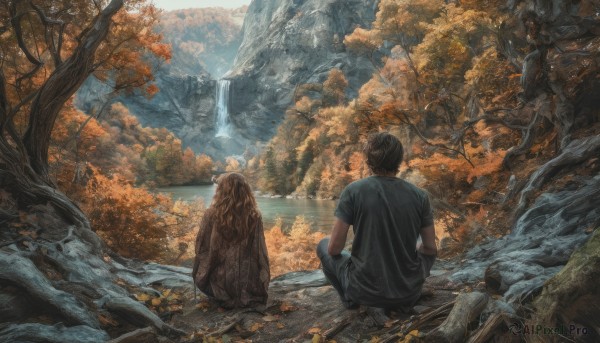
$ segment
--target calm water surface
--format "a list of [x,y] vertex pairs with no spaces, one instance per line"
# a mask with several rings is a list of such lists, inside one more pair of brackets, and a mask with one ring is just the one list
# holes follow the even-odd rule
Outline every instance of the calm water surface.
[[[269,229],[278,217],[282,218],[284,228],[289,229],[297,216],[302,215],[312,224],[315,231],[319,231],[330,233],[334,220],[334,213],[336,202],[331,200],[268,198],[257,197],[256,199],[260,210],[262,214],[265,228]],[[198,186],[188,186],[168,187],[160,188],[159,191],[163,193],[169,193],[175,199],[179,199],[189,201],[199,198],[203,198],[206,206],[210,205],[211,201],[216,189],[216,185],[200,185]]]

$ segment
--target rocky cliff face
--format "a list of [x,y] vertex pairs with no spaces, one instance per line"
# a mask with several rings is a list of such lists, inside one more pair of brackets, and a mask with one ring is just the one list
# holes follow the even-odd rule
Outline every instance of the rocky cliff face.
[[[371,77],[373,66],[367,59],[346,51],[343,42],[344,37],[358,26],[368,27],[374,18],[378,0],[254,0],[248,9],[243,26],[243,39],[231,71],[224,76],[232,81],[229,108],[232,133],[231,138],[221,137],[215,138],[215,82],[208,73],[203,72],[198,75],[184,75],[193,69],[188,66],[189,58],[180,63],[174,57],[173,64],[156,74],[160,91],[151,101],[140,95],[124,96],[114,100],[124,103],[143,125],[168,128],[181,138],[185,146],[190,146],[197,152],[203,152],[217,158],[239,154],[272,137],[287,108],[292,102],[292,97],[296,86],[304,83],[323,82],[332,68],[342,69],[349,81],[348,96],[354,96],[361,85]],[[77,106],[85,111],[103,102],[101,94],[108,94],[98,83],[89,80],[78,94]],[[170,29],[169,38],[174,43],[190,39],[189,31],[178,40],[173,34],[187,31],[183,29]],[[171,21],[184,21],[189,16],[181,17],[182,13],[173,13]],[[179,51],[181,47],[174,47],[174,51]]]
[[[159,128],[164,127],[175,133],[182,141],[185,146],[190,146],[194,151],[206,153],[217,158],[223,158],[226,148],[232,142],[214,140],[215,132],[215,108],[216,78],[230,69],[242,39],[242,25],[247,6],[236,9],[210,8],[189,9],[167,12],[162,15],[161,22],[156,29],[164,34],[165,41],[171,44],[173,59],[154,74],[160,91],[151,99],[147,99],[144,95],[138,94],[120,96],[109,101],[123,103],[131,113],[138,117],[142,125]],[[77,95],[76,103],[77,107],[89,113],[98,108],[106,101],[105,96],[111,92],[111,88],[91,79],[86,82]]]
[[246,15],[243,28],[243,40],[232,69],[225,77],[232,80],[231,86],[230,117],[236,134],[232,135],[235,146],[241,147],[250,145],[254,142],[267,140],[273,135],[287,108],[291,103],[295,87],[301,83],[323,82],[331,69],[335,67],[341,69],[349,80],[350,87],[348,95],[354,95],[359,87],[370,78],[373,70],[369,61],[345,50],[343,38],[358,26],[368,27],[374,18],[378,0],[253,0]]
[[[157,84],[160,90],[153,98],[149,99],[141,94],[137,94],[120,96],[109,101],[123,103],[132,114],[136,115],[143,126],[158,127],[164,127],[175,133],[182,141],[185,146],[190,146],[195,152],[206,152],[207,138],[214,136],[215,81],[206,73],[195,76],[165,73],[158,73],[157,78]],[[86,113],[94,113],[106,100],[104,96],[110,92],[109,87],[100,83],[91,77],[86,82],[77,95],[75,105]]]

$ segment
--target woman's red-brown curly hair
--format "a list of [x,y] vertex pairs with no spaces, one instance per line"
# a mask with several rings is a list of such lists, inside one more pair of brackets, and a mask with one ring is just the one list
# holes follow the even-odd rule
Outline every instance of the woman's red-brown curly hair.
[[242,174],[236,173],[228,173],[220,176],[217,180],[218,186],[211,205],[213,220],[213,228],[217,229],[224,238],[229,241],[238,241],[243,240],[253,234],[258,222],[262,220],[256,201],[250,186]]

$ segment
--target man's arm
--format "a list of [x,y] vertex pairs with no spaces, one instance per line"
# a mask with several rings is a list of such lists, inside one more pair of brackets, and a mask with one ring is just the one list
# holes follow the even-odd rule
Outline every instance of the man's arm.
[[337,217],[333,227],[331,238],[329,242],[328,249],[328,254],[332,256],[339,255],[343,249],[346,243],[347,235],[350,225],[346,223],[342,220]]
[[422,228],[420,233],[422,241],[422,245],[418,249],[422,254],[429,255],[437,256],[437,249],[435,241],[435,231],[434,224],[427,226]]

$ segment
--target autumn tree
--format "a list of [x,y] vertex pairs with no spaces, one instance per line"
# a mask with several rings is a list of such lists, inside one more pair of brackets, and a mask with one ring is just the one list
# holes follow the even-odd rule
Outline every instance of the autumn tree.
[[99,11],[99,3],[75,2],[38,3],[33,1],[6,1],[0,9],[3,25],[2,45],[3,49],[0,79],[0,95],[2,127],[0,138],[0,169],[5,176],[3,180],[22,208],[44,201],[49,201],[71,220],[87,228],[87,221],[78,209],[60,194],[49,190],[55,187],[48,171],[48,153],[51,133],[61,109],[88,76],[96,72],[101,77],[110,71],[117,87],[126,88],[145,85],[150,78],[150,66],[141,58],[144,51],[163,54],[162,48],[156,35],[143,27],[156,18],[155,13],[139,1],[130,1],[122,11],[123,1],[114,0]]
[[322,102],[325,107],[341,105],[345,103],[346,96],[345,95],[346,88],[348,87],[348,82],[341,70],[334,68],[329,72],[328,77],[323,84],[323,98]]
[[[152,62],[169,57],[169,50],[150,28],[157,18],[157,11],[142,0],[54,1],[8,0],[0,2],[0,187],[3,191],[0,219],[7,226],[0,234],[5,248],[0,253],[2,282],[18,282],[22,297],[36,298],[36,309],[47,308],[56,314],[55,321],[88,328],[86,339],[93,335],[99,341],[111,338],[102,329],[107,323],[100,319],[97,307],[91,305],[97,297],[104,297],[105,316],[119,308],[127,312],[133,323],[152,323],[162,333],[173,330],[146,308],[125,296],[128,292],[109,276],[115,265],[102,253],[110,253],[92,230],[89,221],[80,208],[56,188],[56,183],[49,171],[49,151],[51,136],[61,111],[87,77],[93,74],[108,81],[121,91],[147,87],[152,78]],[[48,330],[46,324],[31,324],[27,340],[46,340]],[[73,328],[71,340],[79,340],[81,332]],[[55,284],[47,278],[63,282],[60,292]],[[25,237],[20,228],[34,230]],[[13,340],[20,341],[19,336],[13,336]],[[30,244],[20,245],[25,239]]]

